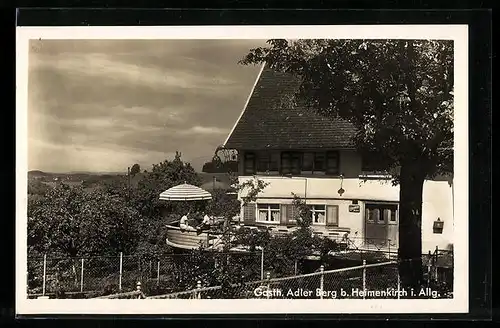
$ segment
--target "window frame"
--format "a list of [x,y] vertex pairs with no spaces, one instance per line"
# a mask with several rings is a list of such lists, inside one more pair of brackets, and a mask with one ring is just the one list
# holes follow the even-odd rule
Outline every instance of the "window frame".
[[[327,208],[326,204],[313,204],[308,206],[311,212],[312,218],[312,225],[326,226],[327,216]],[[322,213],[324,218],[324,221],[322,222],[315,222],[315,213]],[[323,209],[317,209],[314,207],[323,207]]]
[[361,154],[361,168],[362,176],[363,176],[386,177],[391,175],[388,172],[386,165],[381,165],[381,167],[377,167],[377,164],[367,163],[367,158],[371,158],[376,157],[378,156],[377,152],[369,152],[367,153]]
[[[340,155],[339,151],[327,151],[325,154],[325,174],[328,175],[332,176],[336,176],[340,174]],[[336,161],[334,161],[335,165],[335,169],[333,169],[329,166],[329,162],[332,158]]]
[[[243,161],[243,174],[252,174],[252,175],[256,173],[256,156],[255,152],[244,152]],[[247,169],[247,163],[250,161],[252,169],[251,170]]]
[[[260,203],[256,203],[256,216],[255,221],[256,223],[271,224],[275,224],[279,225],[281,220],[281,206],[280,204]],[[277,221],[270,221],[272,220],[266,221],[260,220],[260,215],[261,211],[266,211],[269,218],[271,219],[273,218],[272,214],[273,212],[277,212]],[[262,207],[267,207],[266,209],[260,208]],[[272,208],[272,206],[274,206],[277,208]]]
[[[268,151],[260,153],[256,153],[255,158],[255,172],[258,173],[275,172],[279,172],[280,160],[280,153],[278,152],[266,152]],[[273,155],[275,156],[277,155],[276,161],[273,161]],[[262,163],[264,167],[259,167]]]
[[[373,224],[394,225],[398,225],[399,221],[399,207],[397,204],[379,203],[381,204],[375,203],[366,203],[365,206],[365,221],[368,223]],[[379,214],[378,218],[374,219],[370,219],[371,217],[369,213],[374,210],[378,210]],[[386,215],[386,211],[389,211],[388,215]],[[394,220],[391,219],[394,218]]]
[[[302,158],[301,173],[306,174],[325,174],[326,170],[326,153],[324,152],[312,151],[304,151],[306,152],[302,152]],[[311,163],[310,168],[305,168],[304,165],[306,154],[308,155],[312,155]],[[318,169],[320,158],[322,161],[322,168]]]
[[[280,168],[280,173],[283,175],[296,175],[301,174],[302,170],[302,156],[303,152],[291,151],[283,151],[280,155],[280,161],[281,159]],[[286,167],[282,164],[288,160],[289,162],[289,167]],[[295,160],[297,162],[297,166],[296,168],[293,164]]]

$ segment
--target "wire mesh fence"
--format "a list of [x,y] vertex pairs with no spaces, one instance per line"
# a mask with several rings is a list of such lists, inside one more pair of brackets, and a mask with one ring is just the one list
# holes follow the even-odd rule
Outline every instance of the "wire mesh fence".
[[217,277],[226,264],[231,265],[233,274],[237,274],[241,280],[249,281],[261,278],[264,264],[261,252],[245,253],[192,252],[184,254],[170,254],[159,258],[150,256],[126,255],[103,257],[65,258],[45,256],[39,257],[28,257],[28,295],[35,296],[49,295],[58,298],[76,297],[81,298],[91,295],[109,295],[134,290],[137,282],[141,282],[143,290],[149,294],[176,292],[196,288],[196,280],[201,279],[205,285],[212,285],[217,284]]
[[[387,289],[398,286],[397,270],[392,269],[396,262],[383,263],[359,266],[335,270],[325,271],[323,266],[316,272],[294,276],[273,278],[269,272],[266,275],[266,279],[243,283],[203,288],[201,282],[198,282],[198,288],[188,291],[147,297],[165,299],[169,298],[184,299],[288,299],[364,298],[368,298],[372,293],[366,292],[372,288],[376,290]],[[392,273],[396,276],[382,282],[373,283],[368,272],[374,271],[373,277],[379,271],[378,267],[392,267],[386,271]],[[385,298],[390,298],[398,295],[394,293],[389,295],[379,295]],[[392,285],[395,279],[396,283]]]
[[[172,254],[161,257],[124,255],[108,257],[68,258],[34,257],[28,258],[28,294],[32,297],[49,295],[53,298],[76,298],[103,297],[107,295],[125,295],[124,298],[135,298],[136,294],[127,296],[125,294],[135,291],[139,281],[141,286],[141,292],[151,298],[203,298],[207,299],[282,298],[403,298],[409,295],[400,292],[399,262],[378,257],[366,257],[362,260],[334,257],[332,261],[315,260],[307,265],[302,261],[274,257],[266,259],[264,251],[249,253],[195,252],[184,254]],[[443,297],[452,297],[453,283],[453,257],[451,252],[436,252],[423,255],[421,261],[425,286],[436,291]]]
[[271,277],[270,273],[266,272],[266,279],[248,282],[229,284],[221,286],[215,286],[203,287],[202,282],[197,281],[197,288],[180,292],[146,297],[156,299],[263,299],[326,299],[330,298],[341,299],[394,299],[417,298],[452,298],[452,293],[446,288],[440,290],[435,284],[435,280],[428,281],[432,287],[423,287],[419,290],[414,291],[402,287],[399,272],[399,261],[390,261],[367,264],[365,259],[362,265],[325,271],[323,264],[316,272],[285,277]]

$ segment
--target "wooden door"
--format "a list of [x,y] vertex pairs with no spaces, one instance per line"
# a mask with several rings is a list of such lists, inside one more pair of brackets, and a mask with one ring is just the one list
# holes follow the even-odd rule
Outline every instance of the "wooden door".
[[365,209],[365,244],[369,245],[378,246],[384,246],[385,242],[387,239],[387,226],[384,219],[383,210],[377,205],[370,204],[366,204]]
[[397,237],[398,231],[397,216],[397,205],[393,204],[365,204],[365,244],[373,245],[377,247],[397,247]]

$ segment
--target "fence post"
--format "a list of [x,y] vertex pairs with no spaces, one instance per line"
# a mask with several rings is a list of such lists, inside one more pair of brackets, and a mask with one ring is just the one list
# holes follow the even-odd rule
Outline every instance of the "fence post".
[[296,259],[294,263],[294,275],[297,275],[298,273],[298,260]]
[[363,271],[362,275],[363,291],[363,299],[365,299],[366,289],[366,261],[367,260],[363,259]]
[[159,287],[160,277],[160,260],[158,260],[157,265],[157,284]]
[[264,247],[262,247],[261,250],[261,280],[265,279],[264,278]]
[[43,261],[43,270],[42,287],[42,295],[45,296],[46,286],[46,254],[44,254]]
[[430,250],[428,252],[427,270],[427,284],[428,288],[430,284],[431,268],[431,262],[433,257]]
[[139,254],[138,259],[138,265],[139,279],[142,280],[142,276],[141,263],[141,258]]
[[398,292],[397,299],[400,299],[400,290],[401,288],[400,283],[400,279],[399,268],[397,271],[397,290]]
[[149,269],[148,282],[152,277],[152,260],[150,260],[149,263]]
[[438,246],[436,246],[435,255],[434,267],[435,275],[434,280],[435,278],[436,284],[438,281],[438,267],[439,251]]
[[320,299],[323,299],[324,280],[324,265],[321,265],[320,268],[320,274],[321,272],[320,279],[320,290],[321,294],[320,295]]
[[268,300],[270,297],[270,272],[267,272],[266,275],[267,284],[267,288],[268,292],[266,293]]
[[[142,282],[138,281],[136,286],[136,290],[139,292],[142,292],[141,291],[141,283]],[[139,299],[141,298],[141,294],[139,293],[138,298]]]
[[201,299],[201,291],[198,290],[202,288],[201,282],[199,279],[197,282],[197,289],[198,289],[197,293],[197,297],[195,298],[200,299]]
[[119,289],[120,293],[122,289],[122,281],[123,265],[123,254],[124,253],[120,252],[120,258],[119,275]]
[[81,277],[80,292],[83,292],[84,284],[84,258],[82,258],[81,261]]

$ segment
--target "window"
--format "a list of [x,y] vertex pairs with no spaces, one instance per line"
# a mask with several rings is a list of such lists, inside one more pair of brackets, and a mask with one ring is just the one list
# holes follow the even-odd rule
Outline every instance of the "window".
[[254,174],[255,172],[255,154],[253,153],[249,153],[245,152],[244,155],[244,174]]
[[380,211],[378,208],[368,207],[367,205],[366,212],[368,222],[377,222],[379,219],[380,215]]
[[269,152],[265,152],[257,155],[257,166],[256,171],[259,172],[267,172],[278,171],[279,169],[279,154],[278,152],[274,152],[268,153]]
[[314,170],[314,164],[315,154],[313,153],[305,153],[303,154],[302,171],[309,171],[312,173]]
[[279,172],[280,153],[278,152],[271,152],[269,160],[270,160],[269,165],[269,171]]
[[338,152],[332,152],[327,152],[326,155],[326,174],[331,175],[335,175],[339,174],[339,156]]
[[324,153],[315,153],[314,164],[314,172],[324,172],[325,170],[325,162],[326,162]]
[[312,152],[307,152],[303,154],[302,164],[301,168],[302,172],[306,172],[314,174],[315,173],[324,173],[325,169],[325,153],[317,152],[316,153]]
[[324,205],[312,205],[310,207],[312,214],[312,224],[325,224],[326,220],[326,206]]
[[301,153],[297,152],[283,152],[281,155],[281,173],[284,174],[300,174],[301,170]]
[[383,223],[387,221],[386,220],[388,216],[389,211],[388,209],[384,209],[381,211],[379,211],[378,221],[379,223]]
[[379,153],[375,152],[367,152],[369,153],[365,153],[362,157],[362,171],[365,172],[373,174],[379,174],[384,175],[388,172],[386,172],[387,168],[386,161],[381,157]]
[[396,222],[396,210],[394,209],[389,210],[390,212],[390,222]]
[[396,206],[392,206],[388,208],[384,211],[387,211],[387,214],[386,219],[389,224],[396,224],[397,222],[397,208]]
[[366,216],[367,222],[371,223],[388,224],[397,224],[397,205],[387,204],[366,204]]
[[278,204],[258,204],[257,207],[258,211],[257,212],[257,222],[272,223],[279,223],[280,221],[280,205]]

